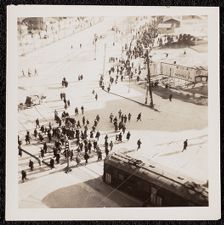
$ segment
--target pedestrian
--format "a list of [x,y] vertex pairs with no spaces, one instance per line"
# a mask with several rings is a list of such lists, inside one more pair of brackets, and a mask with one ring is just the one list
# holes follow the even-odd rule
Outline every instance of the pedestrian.
[[39,119],[37,117],[36,122],[36,128],[39,127],[40,129]]
[[70,150],[70,161],[74,160],[73,159],[73,155],[74,156],[73,150]]
[[119,141],[122,142],[122,133],[120,131],[118,138]]
[[123,135],[125,133],[126,129],[126,128],[123,124],[122,129]]
[[122,113],[121,108],[118,113],[119,115],[119,120],[121,117]]
[[87,152],[85,152],[84,156],[85,162],[86,160],[85,164],[89,163],[88,162],[89,156]]
[[42,147],[40,153],[42,158],[44,158],[44,151]]
[[67,110],[68,106],[66,102],[64,105],[64,109]]
[[47,149],[48,147],[46,141],[45,143],[44,141],[43,146],[44,153],[47,153]]
[[22,157],[22,150],[19,144],[18,148],[19,152],[19,156]]
[[137,141],[137,149],[138,151],[141,147],[141,145],[142,143],[140,139]]
[[183,148],[182,153],[185,149],[186,151],[186,149],[188,145],[188,139],[186,139],[183,144]]
[[97,158],[98,161],[102,160],[102,154],[101,150],[99,150],[97,151],[98,159]]
[[95,94],[95,90],[93,88],[92,93],[93,94]]
[[78,109],[76,106],[75,111],[75,115],[78,115],[79,114]]
[[54,159],[52,157],[50,160],[50,166],[52,170],[54,167]]
[[42,134],[40,133],[38,134],[40,142],[42,142],[44,139]]
[[99,141],[100,133],[101,132],[97,131],[96,136],[95,136],[98,141]]
[[139,113],[137,117],[137,123],[140,119],[141,122],[141,113]]
[[70,106],[70,100],[67,100],[67,104],[69,108]]
[[93,131],[90,131],[90,138],[93,138]]
[[37,135],[37,131],[35,127],[34,132],[34,136],[36,139]]
[[110,152],[113,148],[113,142],[111,141],[109,145],[110,147]]
[[85,124],[85,116],[83,116],[82,121],[84,127]]
[[59,164],[60,162],[60,154],[58,153],[57,152],[55,156],[56,160],[56,163]]
[[110,117],[110,122],[112,123],[114,115],[113,117],[113,113],[111,113],[109,119]]
[[84,108],[85,107],[81,106],[81,111],[83,115],[84,113]]
[[109,151],[108,146],[105,146],[105,150],[106,158],[109,154]]
[[128,131],[126,137],[127,141],[129,141],[130,137],[131,136],[130,131]]
[[34,165],[33,161],[30,159],[29,164],[30,170],[33,171]]
[[95,96],[96,102],[98,98],[98,97],[97,93]]
[[27,179],[27,175],[25,170],[23,170],[21,171],[22,177],[22,182],[23,182]]
[[30,136],[28,132],[25,137],[25,140],[26,144],[30,144]]
[[172,101],[172,97],[173,97],[171,93],[169,96],[169,101]]
[[108,136],[107,133],[104,139],[106,140],[104,141],[108,141]]

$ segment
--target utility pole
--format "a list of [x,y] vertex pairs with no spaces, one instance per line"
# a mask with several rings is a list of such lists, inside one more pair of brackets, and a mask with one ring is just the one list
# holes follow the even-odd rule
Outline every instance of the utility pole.
[[150,96],[150,107],[154,108],[152,107],[154,107],[152,94],[151,81],[150,66],[149,57],[149,53],[147,48],[146,52],[146,56],[147,68],[148,72],[147,77],[147,82],[146,95],[145,104],[147,104],[148,100],[148,93]]

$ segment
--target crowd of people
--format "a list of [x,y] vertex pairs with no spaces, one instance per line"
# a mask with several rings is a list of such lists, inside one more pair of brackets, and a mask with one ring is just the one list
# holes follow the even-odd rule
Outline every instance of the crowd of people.
[[[66,97],[66,93],[60,92],[60,98],[64,105],[64,111],[60,114],[56,109],[54,112],[53,123],[52,121],[47,124],[41,123],[37,117],[32,135],[28,130],[25,136],[25,144],[30,146],[33,142],[41,144],[39,158],[40,158],[48,163],[51,169],[55,168],[56,165],[70,161],[74,165],[78,166],[83,163],[84,165],[88,164],[90,158],[94,158],[98,161],[102,160],[104,154],[106,158],[113,149],[115,144],[129,141],[131,137],[131,132],[128,128],[131,122],[142,122],[142,113],[140,112],[136,115],[134,120],[132,114],[123,112],[120,110],[115,114],[111,112],[108,116],[110,124],[114,129],[114,135],[102,134],[99,128],[101,121],[100,115],[98,113],[93,120],[87,118],[84,106],[74,108],[74,115],[70,115],[67,110],[71,103]],[[121,58],[111,58],[110,62],[114,63],[108,71],[107,80],[106,76],[102,75],[99,80],[99,86],[105,91],[110,92],[112,85],[117,84],[119,80],[122,82],[126,79],[132,79],[135,75],[137,82],[142,72],[142,68],[140,64],[138,67],[134,66],[134,61],[135,59],[144,55],[144,51],[141,43],[138,39],[133,47],[132,43],[126,43],[123,49],[124,53]],[[18,135],[18,143],[19,155],[22,156],[22,140]],[[140,150],[142,143],[141,138],[136,141],[136,150]],[[34,171],[34,163],[31,158],[28,165],[31,171]],[[68,86],[68,82],[65,77],[62,80],[62,87],[67,88]],[[21,171],[23,182],[27,179],[26,170]],[[93,88],[92,93],[96,101],[98,100],[98,94]],[[133,36],[136,37],[145,32],[144,30],[140,30]],[[82,74],[78,76],[78,81],[84,80]],[[172,101],[172,95],[170,95],[168,100]],[[186,151],[187,141],[184,146],[184,150]]]

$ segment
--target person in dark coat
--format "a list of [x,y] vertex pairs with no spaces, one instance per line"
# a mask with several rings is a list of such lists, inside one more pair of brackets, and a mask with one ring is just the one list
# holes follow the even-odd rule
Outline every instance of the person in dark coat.
[[88,162],[89,156],[87,152],[86,153],[85,151],[84,158],[86,162],[85,161],[86,165]]
[[97,158],[98,161],[102,160],[102,154],[101,150],[99,150],[97,151],[98,159]]
[[98,98],[98,97],[97,93],[95,96],[96,102]]
[[44,151],[42,147],[40,153],[42,158],[44,158]]
[[25,170],[22,170],[21,172],[22,178],[22,182],[23,182],[27,179],[27,175]]
[[50,166],[52,170],[54,167],[54,159],[52,157],[50,160]]
[[34,132],[34,137],[36,138],[38,133],[35,127]]
[[48,147],[46,141],[45,143],[44,141],[43,146],[44,153],[47,153],[47,149]]
[[109,119],[110,117],[110,121],[112,124],[113,118],[113,114],[111,112]]
[[129,131],[128,132],[126,136],[126,139],[129,141],[131,135]]
[[73,156],[74,156],[73,150],[70,150],[70,160],[72,161],[73,160]]
[[101,132],[97,131],[96,136],[95,136],[98,141],[99,141],[100,133]]
[[140,119],[141,122],[141,113],[139,113],[137,117],[137,123]]
[[105,146],[105,151],[106,157],[109,155],[109,151],[108,147]]
[[26,144],[30,144],[30,135],[27,133],[25,137]]
[[39,119],[37,117],[36,122],[36,128],[39,127],[40,129]]
[[138,151],[141,147],[141,145],[142,143],[140,139],[137,141],[137,149]]
[[173,97],[171,93],[169,96],[169,101],[172,101],[172,97]]
[[34,165],[33,161],[31,159],[29,162],[29,166],[31,170],[32,171],[33,171]]
[[18,146],[19,154],[20,157],[22,157],[22,150],[20,146]]
[[110,151],[112,151],[113,147],[113,141],[111,141],[109,145],[110,147]]
[[56,163],[59,164],[60,162],[60,154],[58,153],[57,152],[55,156],[56,160]]
[[121,143],[122,141],[122,133],[119,133],[119,134],[118,138]]
[[83,115],[84,113],[84,108],[85,107],[81,106],[81,111]]
[[183,148],[182,152],[187,149],[188,143],[188,139],[186,139],[183,144]]

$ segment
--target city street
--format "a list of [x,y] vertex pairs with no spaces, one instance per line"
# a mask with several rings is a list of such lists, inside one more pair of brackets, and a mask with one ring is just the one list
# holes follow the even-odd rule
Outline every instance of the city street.
[[[178,174],[183,175],[204,185],[208,180],[208,131],[207,106],[195,104],[174,98],[170,102],[168,97],[163,98],[153,92],[153,98],[155,110],[144,104],[146,90],[133,79],[130,83],[128,77],[112,86],[109,93],[98,86],[101,74],[105,73],[105,80],[109,80],[108,71],[113,64],[108,61],[110,57],[120,58],[122,54],[122,46],[130,40],[128,35],[113,34],[111,28],[115,23],[113,18],[105,18],[105,20],[85,30],[51,44],[19,58],[18,79],[18,103],[24,103],[27,95],[43,95],[47,98],[39,105],[18,112],[18,133],[23,142],[23,149],[39,158],[42,144],[31,138],[31,144],[26,146],[24,137],[28,129],[32,135],[35,128],[35,119],[39,119],[41,125],[56,124],[54,120],[55,109],[60,115],[64,110],[64,104],[60,97],[61,92],[65,92],[71,106],[66,110],[72,118],[82,121],[81,113],[75,117],[75,108],[83,106],[85,110],[84,116],[90,121],[91,127],[96,115],[100,115],[100,121],[96,129],[100,131],[99,145],[103,148],[104,138],[106,134],[114,144],[112,152],[124,152],[138,159],[158,165],[164,170],[168,169],[178,176]],[[70,162],[72,172],[65,174],[66,160],[61,158],[61,163],[51,170],[49,166],[43,162],[41,166],[34,160],[34,171],[30,172],[28,166],[30,157],[24,153],[22,157],[18,157],[19,207],[26,208],[51,207],[56,208],[91,207],[132,207],[141,206],[141,202],[109,186],[102,181],[103,169],[103,161],[97,161],[97,156],[93,154],[90,158],[89,164],[76,167],[75,159]],[[119,110],[126,114],[131,113],[131,120],[126,123],[126,132],[130,130],[131,136],[129,142],[124,134],[122,143],[116,141],[114,127],[109,118],[110,114],[117,115]],[[185,61],[178,51],[172,53],[172,50],[168,50],[172,60],[176,57],[181,63],[187,61],[188,65],[198,58],[200,63],[207,64],[207,53],[199,53],[190,48],[186,50],[194,56]],[[38,74],[30,77],[21,75],[21,71],[34,71],[35,67]],[[27,170],[27,181],[22,184],[21,180],[21,170]],[[161,60],[166,50],[154,53],[155,60]],[[94,34],[105,36],[93,45]],[[61,82],[64,76],[68,82],[68,88],[62,87]],[[51,152],[46,154],[43,160],[48,164],[51,157]],[[182,153],[184,139],[188,139],[188,148]],[[140,137],[142,143],[141,147],[137,152],[137,142]],[[141,113],[141,121],[137,121],[137,115]],[[83,74],[83,80],[78,80],[78,76]],[[96,101],[93,90],[99,96]]]

